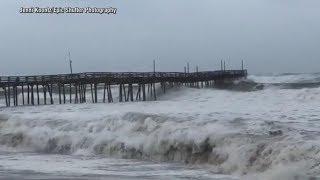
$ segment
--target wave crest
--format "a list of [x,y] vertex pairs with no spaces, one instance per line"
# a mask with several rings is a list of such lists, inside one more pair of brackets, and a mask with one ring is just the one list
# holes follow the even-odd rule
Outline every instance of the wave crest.
[[38,152],[46,153],[75,154],[86,152],[90,154],[94,154],[124,158],[130,158],[172,162],[183,162],[189,164],[211,164],[214,172],[221,173],[239,173],[243,175],[255,172],[264,172],[281,164],[289,164],[301,162],[308,162],[304,170],[308,171],[320,168],[317,164],[320,159],[318,154],[320,147],[306,142],[302,143],[299,139],[293,139],[284,132],[283,134],[271,135],[267,133],[260,135],[256,135],[245,133],[240,133],[216,131],[215,129],[220,129],[219,121],[213,121],[206,124],[196,122],[180,121],[179,118],[162,115],[131,112],[121,115],[109,116],[99,120],[76,121],[68,121],[62,124],[57,119],[54,127],[52,125],[54,120],[35,120],[30,122],[19,119],[12,119],[3,123],[1,129],[0,144],[19,149],[26,149]]

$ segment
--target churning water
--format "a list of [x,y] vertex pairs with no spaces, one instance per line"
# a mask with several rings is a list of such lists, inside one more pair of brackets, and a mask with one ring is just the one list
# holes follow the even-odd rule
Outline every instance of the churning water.
[[0,179],[163,179],[227,179],[316,179],[320,177],[320,74],[283,74],[279,75],[249,76],[248,80],[236,82],[227,89],[212,89],[176,88],[161,96],[158,101],[103,104],[53,105],[34,107],[0,108]]

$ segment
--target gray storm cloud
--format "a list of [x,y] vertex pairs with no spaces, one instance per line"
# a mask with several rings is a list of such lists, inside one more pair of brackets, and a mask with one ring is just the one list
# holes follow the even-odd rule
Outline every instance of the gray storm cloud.
[[[293,0],[280,1],[276,0],[206,0],[202,1],[190,0],[173,0],[150,1],[146,0],[126,1],[113,1],[109,0],[101,1],[63,1],[46,0],[42,1],[30,0],[20,1],[2,0],[0,4],[0,75],[14,74],[64,73],[68,72],[67,51],[71,51],[75,71],[151,71],[153,58],[157,60],[157,71],[182,71],[186,62],[190,62],[192,68],[198,64],[201,70],[219,69],[220,58],[226,60],[228,68],[240,68],[241,58],[245,60],[246,65],[251,73],[306,72],[317,72],[320,68],[320,14],[319,10],[320,1],[314,0],[307,1]],[[58,15],[38,14],[20,14],[19,9],[24,6],[89,7],[112,7],[117,8],[117,15],[83,14],[62,14]]]

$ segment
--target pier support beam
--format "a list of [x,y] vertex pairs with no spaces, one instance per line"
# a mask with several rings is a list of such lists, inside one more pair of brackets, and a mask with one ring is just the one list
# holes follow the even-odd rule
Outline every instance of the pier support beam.
[[50,87],[48,84],[48,88],[50,99],[50,103],[53,104],[54,104],[53,95],[52,83],[51,85],[50,83]]
[[75,89],[75,101],[74,101],[76,105],[79,101],[78,94],[78,85],[76,84],[74,85]]
[[44,103],[46,106],[47,102],[47,87],[46,89],[47,86],[43,84],[42,86],[44,98]]
[[34,102],[34,85],[31,85],[31,104],[34,105],[35,105]]
[[59,98],[59,104],[62,104],[62,99],[61,90],[61,86],[62,85],[58,84],[58,88]]
[[142,84],[142,97],[143,101],[146,101],[146,91],[145,84]]
[[25,101],[24,90],[24,85],[21,86],[22,100],[22,105],[25,105]]
[[107,102],[106,101],[106,95],[107,83],[104,83],[103,94],[103,103]]
[[70,82],[69,87],[69,102],[71,105],[72,101],[72,85]]
[[[133,86],[134,85],[130,84],[128,86],[128,93],[130,97],[130,101],[131,101],[135,100],[133,98]],[[128,98],[129,100],[129,97]]]
[[94,84],[94,89],[95,93],[94,91],[95,95],[95,103],[98,103],[97,88],[97,84]]
[[111,89],[111,85],[110,84],[107,86],[108,94],[108,101],[109,103],[113,102],[112,93]]
[[[28,92],[27,98],[27,102],[29,106],[30,104],[30,85],[27,85],[27,94]],[[10,103],[9,102],[9,104],[10,104]]]
[[155,82],[153,86],[154,96],[154,100],[157,100],[156,89],[156,85]]
[[122,102],[123,101],[122,94],[122,84],[120,84],[119,87],[119,102]]
[[3,86],[5,99],[6,104],[7,108],[9,106],[8,99],[7,89],[8,88],[4,87]]

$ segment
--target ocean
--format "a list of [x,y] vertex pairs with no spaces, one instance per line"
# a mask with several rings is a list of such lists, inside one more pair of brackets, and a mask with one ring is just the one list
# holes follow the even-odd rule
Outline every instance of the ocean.
[[[97,103],[36,106],[0,107],[0,179],[121,179],[129,180],[160,179],[193,179],[202,180],[206,179],[219,180],[254,179],[263,180],[320,179],[320,74],[284,74],[250,75],[247,80],[240,80],[225,88],[205,88],[201,89],[184,87],[178,87],[171,89],[165,94],[158,93],[158,101],[115,103],[106,104]],[[0,104],[4,104],[2,97]]]

